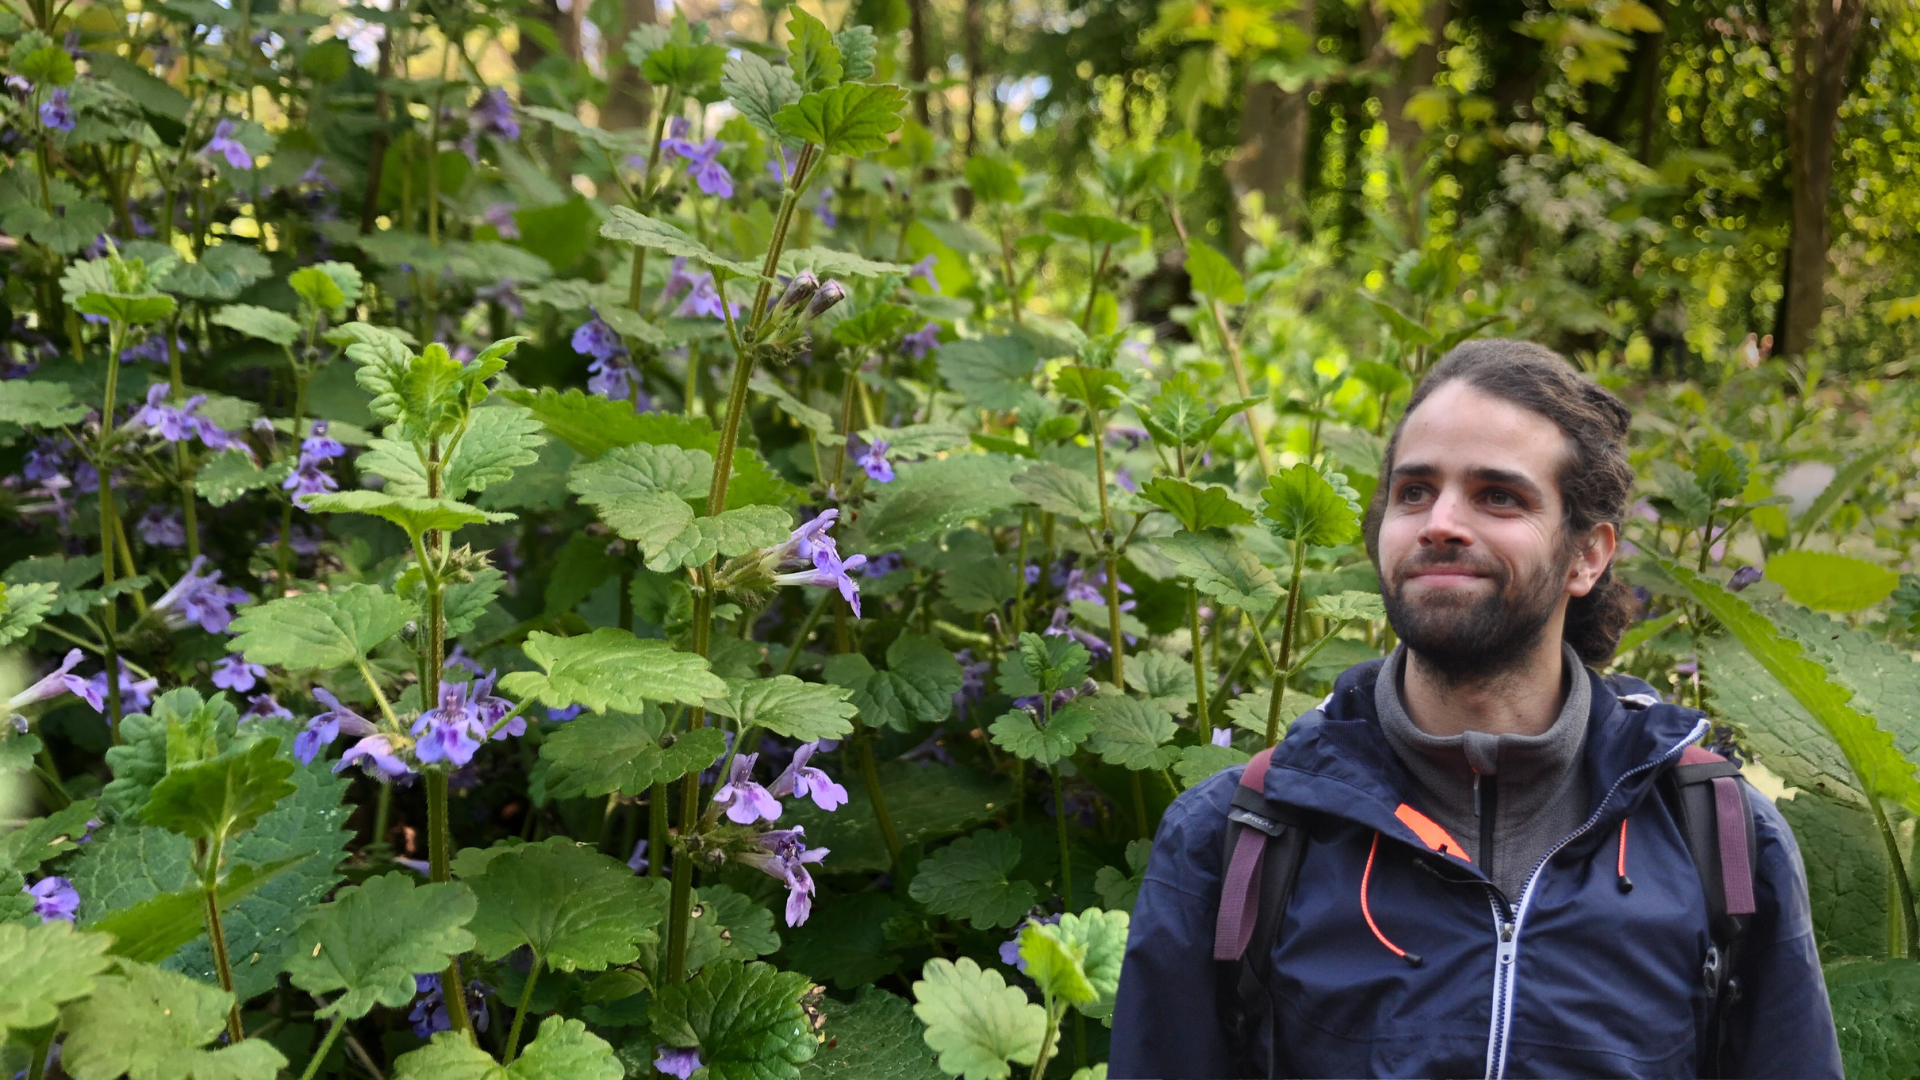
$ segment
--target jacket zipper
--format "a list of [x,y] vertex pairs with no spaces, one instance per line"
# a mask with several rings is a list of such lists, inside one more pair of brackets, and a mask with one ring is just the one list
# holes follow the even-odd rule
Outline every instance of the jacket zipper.
[[1509,920],[1495,888],[1491,900],[1495,921],[1496,957],[1486,1077],[1490,1080],[1504,1080],[1514,999],[1517,995],[1517,979],[1519,939],[1531,897],[1542,870],[1559,851],[1586,832],[1603,816],[1609,803],[1625,781],[1639,774],[1663,765],[1699,739],[1711,725],[1703,718],[1687,737],[1659,757],[1627,771],[1616,780],[1588,819],[1544,854],[1529,874],[1517,905]]

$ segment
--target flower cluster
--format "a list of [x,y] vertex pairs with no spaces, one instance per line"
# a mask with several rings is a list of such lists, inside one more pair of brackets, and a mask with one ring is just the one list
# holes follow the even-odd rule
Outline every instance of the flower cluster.
[[797,826],[787,830],[771,830],[760,835],[756,842],[759,849],[738,856],[741,862],[781,880],[789,891],[784,915],[788,927],[802,924],[809,918],[815,886],[806,864],[819,862],[829,853],[829,849],[821,848],[808,849],[804,842],[804,827]]
[[39,107],[38,114],[41,123],[48,129],[63,132],[71,132],[77,123],[70,104],[68,91],[64,89],[55,89]]
[[346,451],[343,444],[327,434],[329,427],[328,421],[316,420],[312,424],[308,437],[303,440],[295,470],[282,482],[282,489],[294,492],[295,501],[305,496],[339,490],[337,481],[320,468],[327,461],[343,456]]
[[132,427],[151,431],[167,442],[178,443],[195,437],[210,450],[246,449],[243,440],[221,428],[209,418],[197,414],[199,409],[207,400],[206,395],[194,395],[178,406],[164,404],[170,388],[166,383],[154,383],[148,390],[143,407],[136,411],[130,423]]
[[184,546],[186,539],[184,521],[178,508],[154,504],[135,523],[135,529],[142,542],[150,546],[176,548]]
[[895,478],[895,473],[886,456],[890,443],[885,440],[876,440],[857,461],[870,479],[878,483],[889,483]]
[[231,606],[247,602],[250,598],[244,591],[220,585],[221,571],[201,573],[206,561],[205,556],[196,556],[185,574],[153,604],[151,611],[169,629],[179,629],[196,624],[209,633],[224,633],[232,620]]
[[525,733],[525,718],[516,717],[495,733],[492,729],[513,710],[512,702],[492,694],[495,672],[464,682],[442,682],[438,707],[421,712],[410,730],[416,739],[415,754],[424,763],[447,763],[455,767],[466,765],[488,737],[498,740]]
[[[407,1016],[415,1035],[423,1039],[431,1038],[435,1033],[451,1030],[451,1020],[438,974],[419,974],[415,976],[417,998]],[[484,1000],[492,989],[478,980],[468,982],[465,988],[466,1005],[474,1030],[485,1033],[489,1028],[490,1016]]]
[[741,754],[734,757],[729,766],[727,782],[714,792],[714,807],[724,811],[729,820],[741,825],[777,820],[782,814],[781,797],[809,797],[823,811],[831,812],[848,802],[848,794],[843,786],[835,782],[822,770],[809,764],[812,757],[823,748],[817,739],[796,749],[789,764],[769,788],[752,780],[752,772],[760,754]]
[[58,921],[75,922],[81,901],[80,895],[66,877],[50,876],[23,890],[33,898],[34,911],[44,923]]
[[833,539],[826,533],[838,516],[838,509],[829,509],[793,531],[785,544],[771,549],[762,557],[762,565],[770,569],[786,565],[807,564],[807,568],[772,575],[776,585],[806,585],[824,588],[837,588],[856,616],[860,615],[858,584],[850,573],[865,565],[866,556],[857,554],[842,560]]
[[685,119],[676,117],[671,122],[668,137],[661,141],[661,150],[687,160],[688,175],[703,193],[729,199],[734,195],[733,177],[716,159],[726,146],[717,139],[710,139],[700,143],[691,142],[686,137],[691,127]]
[[639,374],[631,361],[628,349],[620,334],[600,317],[597,311],[590,308],[590,319],[577,327],[570,340],[575,352],[589,357],[587,388],[589,392],[614,400],[633,400],[637,410],[645,411],[651,408],[651,403],[639,390]]
[[234,136],[235,124],[231,119],[222,119],[218,123],[212,136],[202,149],[201,154],[210,159],[216,155],[222,157],[232,168],[245,170],[253,168],[254,162],[252,153]]
[[21,718],[20,709],[70,692],[88,701],[96,711],[103,711],[103,706],[93,694],[93,689],[88,680],[70,673],[85,657],[81,649],[70,649],[56,669],[15,695],[0,707],[0,711],[18,724]]

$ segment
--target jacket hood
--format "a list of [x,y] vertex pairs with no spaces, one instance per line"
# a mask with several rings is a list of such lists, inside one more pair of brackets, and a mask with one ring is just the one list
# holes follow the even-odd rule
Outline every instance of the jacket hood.
[[[1373,689],[1383,658],[1352,667],[1337,678],[1333,692],[1320,707],[1296,720],[1275,749],[1264,792],[1271,800],[1356,823],[1419,848],[1427,846],[1394,812],[1417,788],[1389,744],[1376,711]],[[1644,799],[1677,751],[1695,739],[1703,713],[1667,704],[1642,705],[1641,694],[1625,703],[1605,680],[1583,666],[1591,691],[1589,725],[1583,760],[1593,801],[1587,815],[1602,811],[1597,827],[1625,816]],[[1586,837],[1603,836],[1604,827],[1587,829]]]

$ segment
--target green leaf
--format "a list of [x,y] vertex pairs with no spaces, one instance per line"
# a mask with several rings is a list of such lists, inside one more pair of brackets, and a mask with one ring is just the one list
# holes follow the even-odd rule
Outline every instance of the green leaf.
[[[1238,695],[1227,703],[1227,713],[1233,725],[1265,736],[1268,713],[1272,698],[1270,688]],[[1280,720],[1278,731],[1284,733],[1292,720],[1319,705],[1322,698],[1289,688],[1285,691],[1279,716]]]
[[825,673],[828,681],[853,691],[851,702],[868,725],[906,730],[915,724],[939,721],[951,713],[953,695],[960,690],[964,674],[952,654],[935,637],[912,633],[899,635],[887,649],[888,670],[877,671],[858,653],[843,654],[830,660]]
[[1162,477],[1143,485],[1139,493],[1143,499],[1170,512],[1184,529],[1195,532],[1249,523],[1254,519],[1252,513],[1233,499],[1228,489],[1214,486],[1201,487],[1176,478]]
[[1158,706],[1176,715],[1183,715],[1195,698],[1196,682],[1193,667],[1189,661],[1162,650],[1149,649],[1128,655],[1125,666],[1126,683],[1129,687],[1142,693]]
[[211,316],[211,322],[237,331],[247,336],[284,346],[290,346],[300,339],[303,330],[298,322],[283,313],[254,305],[235,304],[222,307]]
[[1009,483],[1024,464],[1016,459],[980,454],[955,454],[945,458],[899,466],[896,480],[883,486],[876,500],[862,513],[855,542],[845,546],[872,553],[890,551],[952,531],[966,523],[1014,505],[1020,494]]
[[1900,802],[1914,812],[1920,812],[1920,782],[1916,782],[1914,763],[1901,754],[1891,735],[1849,703],[1854,694],[1834,681],[1820,664],[1809,658],[1801,643],[1784,635],[1736,595],[1678,565],[1651,557],[1647,562],[1727,628],[1760,665],[1813,717],[1841,750],[1861,790]]
[[[877,768],[881,792],[901,844],[932,843],[980,825],[1008,806],[1010,786],[1006,779],[965,769],[927,766],[905,761],[882,761]],[[884,872],[892,863],[863,784],[848,784],[849,802],[833,812],[820,811],[809,799],[787,804],[780,822],[804,826],[809,844],[831,849],[831,865],[835,873]]]
[[112,1080],[125,1074],[133,1080],[270,1080],[288,1061],[271,1043],[256,1038],[209,1050],[222,1033],[234,995],[179,974],[125,962],[117,975],[101,976],[90,998],[67,1008],[64,1022],[69,1032],[63,1047],[62,1066],[78,1080]]
[[787,25],[790,36],[788,43],[789,63],[794,80],[804,91],[817,91],[838,85],[843,77],[842,53],[833,36],[821,21],[798,7],[793,7]]
[[777,139],[780,133],[775,116],[785,107],[799,100],[801,90],[791,71],[783,67],[777,67],[752,52],[742,50],[738,57],[728,60],[724,66],[720,83],[722,91],[740,112],[762,133]]
[[616,449],[599,459],[575,466],[568,485],[622,537],[635,541],[646,555],[646,567],[658,573],[703,564],[717,556],[732,557],[784,542],[793,524],[786,510],[773,506],[744,506],[710,517],[697,517],[687,500],[697,497],[704,501],[713,465],[706,451],[640,444]]
[[301,268],[288,275],[288,284],[310,307],[323,312],[337,312],[359,299],[364,284],[358,268],[349,263],[330,261]]
[[341,891],[333,901],[313,910],[296,935],[297,946],[286,968],[296,986],[315,994],[343,991],[321,1014],[358,1020],[378,1004],[397,1009],[410,1003],[416,992],[415,974],[443,971],[451,958],[474,947],[474,938],[464,927],[474,916],[478,902],[465,884],[451,882],[415,885],[412,874],[395,871]]
[[620,1080],[625,1073],[610,1044],[588,1030],[584,1021],[549,1015],[540,1025],[535,1040],[526,1046],[510,1066],[502,1067],[466,1035],[452,1031],[437,1033],[429,1044],[399,1057],[394,1066],[393,1080]]
[[1097,995],[1082,967],[1085,949],[1046,932],[1039,924],[1029,922],[1018,935],[1020,955],[1025,964],[1027,976],[1035,982],[1048,1000],[1058,999],[1074,1005],[1094,1001]]
[[89,407],[75,401],[70,384],[20,379],[0,381],[0,421],[27,427],[54,427],[78,422],[89,413]]
[[326,592],[304,593],[246,607],[234,620],[229,650],[242,653],[249,662],[282,667],[290,671],[323,670],[355,662],[399,632],[418,612],[414,605],[377,587],[355,583]]
[[998,666],[998,688],[1004,693],[1014,697],[1033,696],[1078,684],[1087,674],[1089,655],[1086,648],[1065,635],[1042,635],[1026,632],[1020,635],[1016,652],[1003,659]]
[[1343,475],[1302,463],[1274,474],[1262,494],[1266,504],[1263,513],[1271,522],[1269,528],[1282,539],[1315,547],[1330,547],[1351,541],[1359,532],[1361,508],[1356,493],[1348,486]]
[[76,74],[76,66],[71,56],[60,45],[49,42],[10,57],[11,66],[15,72],[33,83],[59,87],[72,83]]
[[1168,768],[1180,755],[1179,747],[1167,745],[1177,727],[1166,711],[1149,702],[1115,693],[1104,693],[1078,699],[1054,716],[1054,723],[1059,724],[1070,714],[1085,712],[1089,729],[1088,748],[1108,763],[1137,771]]
[[776,114],[776,123],[782,136],[820,145],[824,154],[859,155],[887,148],[889,134],[899,129],[906,93],[898,86],[849,83],[806,94]]
[[811,985],[805,975],[780,971],[764,963],[721,962],[702,971],[688,982],[660,988],[649,1014],[655,1035],[667,1046],[698,1047],[709,1080],[789,1080],[799,1075],[797,1066],[813,1057],[818,1046],[801,1000]]
[[1043,511],[1057,514],[1074,521],[1090,523],[1101,520],[1101,503],[1099,490],[1093,479],[1085,474],[1051,462],[1041,462],[1012,478],[1012,486]]
[[741,730],[757,726],[776,736],[794,739],[802,743],[825,739],[840,739],[851,733],[858,708],[849,701],[853,692],[843,687],[805,682],[793,676],[784,674],[764,679],[728,679],[729,688],[724,703],[717,699],[709,702],[708,711],[736,719]]
[[514,671],[501,679],[501,689],[518,697],[536,696],[546,705],[560,709],[578,703],[598,713],[611,709],[639,713],[648,701],[703,705],[706,699],[726,695],[727,685],[710,671],[705,657],[679,651],[660,639],[638,639],[626,630],[603,627],[583,636],[564,638],[538,631],[530,633],[523,647],[528,656],[546,672]]
[[1359,591],[1342,591],[1342,592],[1315,597],[1308,603],[1308,611],[1325,619],[1341,622],[1359,620],[1371,621],[1385,618],[1384,602],[1379,593]]
[[1436,340],[1435,333],[1410,318],[1389,303],[1362,292],[1362,296],[1387,325],[1392,336],[1404,345],[1413,346],[1432,345]]
[[616,205],[609,208],[609,218],[601,226],[600,235],[605,238],[663,252],[669,255],[697,260],[711,268],[726,270],[737,276],[751,278],[759,277],[759,267],[719,256],[697,240],[671,224],[645,215],[624,206]]
[[1094,245],[1119,245],[1133,242],[1139,235],[1135,227],[1113,218],[1100,215],[1049,212],[1042,217],[1048,230],[1058,236]]
[[544,739],[540,753],[547,765],[546,782],[548,793],[559,798],[582,796],[599,797],[616,791],[636,797],[658,783],[669,782],[712,765],[726,750],[724,735],[718,727],[702,727],[678,735],[672,745],[662,749],[660,742],[664,719],[653,709],[654,722],[622,712],[580,716]]
[[845,985],[860,987],[851,1005],[829,998],[822,1000],[818,1009],[826,1022],[823,1032],[829,1042],[799,1071],[803,1080],[941,1080],[945,1077],[934,1057],[920,1037],[921,1026],[914,1016],[911,1004],[900,997],[866,984],[873,979],[861,979]]
[[[230,241],[204,249],[197,262],[177,262],[156,281],[157,287],[187,298],[204,301],[227,301],[235,299],[248,287],[272,274],[272,264],[259,250],[242,243]],[[315,268],[342,265],[338,263],[324,263]]]
[[1048,725],[1041,726],[1037,718],[1023,709],[1013,709],[996,719],[988,728],[993,742],[1007,751],[1024,759],[1047,765],[1071,755],[1092,730],[1093,718],[1087,711],[1076,711],[1069,708],[1054,713]]
[[[805,924],[791,930],[785,953],[793,968],[844,990],[864,988],[896,972],[904,961],[899,950],[889,943],[885,924],[904,910],[901,904],[882,893],[862,892],[840,897],[815,909]],[[843,1059],[825,1047],[808,1073],[819,1072],[824,1063]],[[918,1025],[914,1023],[910,1045],[918,1047]],[[844,1046],[846,1036],[829,1032],[829,1038],[839,1038]],[[903,1004],[902,1012],[911,1012]]]
[[1815,938],[1824,961],[1835,961],[1844,957],[1880,954],[1887,949],[1887,874],[1884,842],[1870,813],[1804,789],[1776,804],[1792,829],[1803,858]]
[[1032,345],[1022,338],[1003,336],[977,339],[964,339],[943,344],[938,354],[937,367],[949,385],[971,405],[996,412],[1021,408],[1038,403],[1038,397],[1030,383],[1039,359]]
[[666,891],[635,875],[624,863],[558,835],[540,844],[522,844],[492,854],[478,875],[460,874],[479,902],[469,926],[478,953],[491,959],[501,957],[522,945],[529,946],[541,961],[559,971],[598,970],[635,961],[641,945],[660,940],[656,928],[666,912]]
[[[541,424],[528,409],[508,406],[474,409],[468,429],[442,467],[442,496],[456,500],[511,478],[515,470],[539,460],[538,448],[545,442]],[[356,460],[359,468],[379,474],[389,482],[382,490],[391,495],[424,498],[430,487],[418,452],[409,444],[383,438],[374,440]]]
[[[1179,759],[1172,767],[1184,787],[1191,787],[1227,768],[1246,763],[1250,758],[1249,754],[1229,746],[1216,746],[1209,742],[1180,748]],[[1264,732],[1264,716],[1262,720]]]
[[1020,989],[1008,987],[998,971],[982,970],[973,959],[964,957],[955,962],[937,958],[925,964],[922,980],[913,983],[914,1013],[926,1026],[924,1041],[938,1053],[941,1070],[968,1080],[1005,1080],[1011,1073],[1009,1061],[1031,1066],[1039,1055],[1047,1026],[1046,1011],[1028,1000]]
[[1200,593],[1228,606],[1262,614],[1286,594],[1274,573],[1259,562],[1256,556],[1238,541],[1210,535],[1182,533],[1156,539],[1154,543],[1158,550],[1175,564],[1180,574],[1190,579]]
[[1739,498],[1747,486],[1750,470],[1746,454],[1739,448],[1709,444],[1697,454],[1694,472],[1695,481],[1710,503],[1716,506],[1723,501]]
[[226,506],[248,492],[277,487],[292,470],[291,461],[272,462],[263,468],[245,451],[236,449],[217,454],[193,476],[195,492],[215,507]]
[[73,307],[83,314],[94,315],[131,326],[158,322],[165,319],[175,310],[176,302],[172,296],[150,291],[141,293],[91,292],[83,295]]
[[0,1042],[11,1032],[42,1028],[55,1022],[61,1004],[87,996],[95,988],[95,978],[112,964],[106,952],[112,941],[108,935],[78,932],[70,923],[58,920],[42,923],[31,925],[0,922],[0,969],[9,973],[0,983]]
[[1128,384],[1124,376],[1114,371],[1082,365],[1069,365],[1060,369],[1054,377],[1054,387],[1069,399],[1079,402],[1091,410],[1103,410],[1113,408],[1125,400]]
[[716,44],[695,44],[687,42],[671,41],[652,51],[640,66],[642,78],[654,85],[668,87],[690,94],[711,84],[720,77],[726,57],[726,48]]
[[920,318],[913,310],[900,304],[882,303],[867,307],[833,325],[832,340],[853,348],[870,352],[884,349]]
[[[86,924],[88,929],[113,934],[112,955],[143,963],[159,963],[170,959],[205,932],[206,895],[196,879],[185,887],[155,895]],[[300,863],[306,856],[297,857],[258,867],[248,863],[235,863],[219,883],[219,897],[223,912],[238,905]]]
[[964,177],[975,198],[986,205],[1009,205],[1018,203],[1023,196],[1018,173],[1013,165],[1000,157],[982,154],[969,158],[965,166]]
[[1824,973],[1842,1057],[1844,1075],[1855,1080],[1904,1080],[1920,1073],[1920,962],[1903,958],[1882,960],[1860,960],[1828,966]]
[[866,26],[856,25],[844,28],[834,35],[834,42],[840,51],[844,70],[843,76],[846,81],[864,80],[872,76],[875,70],[874,59],[878,50],[878,39],[873,29]]
[[397,496],[365,490],[310,495],[301,500],[301,506],[312,513],[360,513],[384,518],[416,537],[433,530],[452,532],[468,524],[501,523],[517,519],[515,514],[482,510],[469,504],[446,498],[435,499]]
[[1849,612],[1872,606],[1888,598],[1899,584],[1899,573],[1859,559],[1823,552],[1797,550],[1779,553],[1767,560],[1764,570],[1766,578],[1781,585],[1792,600],[1819,610]]
[[1116,867],[1102,867],[1096,876],[1096,888],[1106,908],[1131,912],[1143,881],[1151,850],[1151,840],[1138,839],[1127,843],[1125,855],[1129,872],[1124,874]]
[[7,645],[24,638],[42,623],[57,601],[57,587],[50,583],[29,583],[9,586],[0,585],[0,645]]
[[1130,917],[1128,912],[1091,909],[1082,912],[1063,914],[1057,925],[1031,923],[1021,934],[1022,957],[1028,959],[1029,974],[1043,987],[1048,985],[1046,977],[1033,975],[1034,963],[1026,954],[1029,933],[1055,941],[1062,947],[1061,952],[1074,959],[1075,969],[1071,974],[1084,985],[1072,987],[1075,993],[1063,994],[1056,988],[1053,993],[1069,1000],[1086,1015],[1104,1019],[1111,1016],[1129,931]]
[[697,969],[725,960],[745,961],[776,952],[781,948],[781,935],[773,929],[774,912],[747,896],[723,885],[705,885],[695,892],[695,898],[700,908],[689,944],[688,969]]
[[1013,925],[1023,919],[1040,897],[1034,885],[1008,878],[1021,861],[1022,847],[1019,838],[1006,831],[982,829],[930,854],[919,864],[908,893],[935,914],[967,919],[977,931]]
[[[63,809],[39,818],[35,818],[0,835],[0,870],[13,869],[24,873],[35,870],[42,864],[78,847],[75,838],[89,833],[88,823],[94,818],[95,799],[78,800]],[[0,747],[17,739],[26,740],[32,736],[13,734]]]
[[1226,256],[1204,242],[1190,239],[1186,246],[1186,268],[1191,280],[1193,291],[1203,296],[1228,304],[1243,303],[1246,299],[1245,286],[1240,274]]
[[169,769],[167,776],[154,787],[151,800],[141,815],[148,823],[196,839],[219,841],[252,827],[283,798],[295,791],[289,779],[295,766],[278,756],[279,739],[264,739],[242,750],[230,751],[210,760]]

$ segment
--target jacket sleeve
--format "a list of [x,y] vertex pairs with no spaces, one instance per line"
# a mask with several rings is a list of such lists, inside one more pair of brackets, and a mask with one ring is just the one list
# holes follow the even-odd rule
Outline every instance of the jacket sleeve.
[[1730,1009],[1722,1076],[1749,1078],[1776,1077],[1841,1078],[1842,1066],[1835,1028],[1814,935],[1805,869],[1794,835],[1783,817],[1768,799],[1750,788],[1747,795],[1754,809],[1758,865],[1755,869],[1756,912],[1751,922],[1741,963],[1743,998]]
[[1212,949],[1222,870],[1222,846],[1228,807],[1241,770],[1233,769],[1213,777],[1179,796],[1162,819],[1134,908],[1113,1018],[1109,1075],[1114,1080],[1201,1080],[1231,1076],[1233,1056],[1216,998],[1216,975]]

